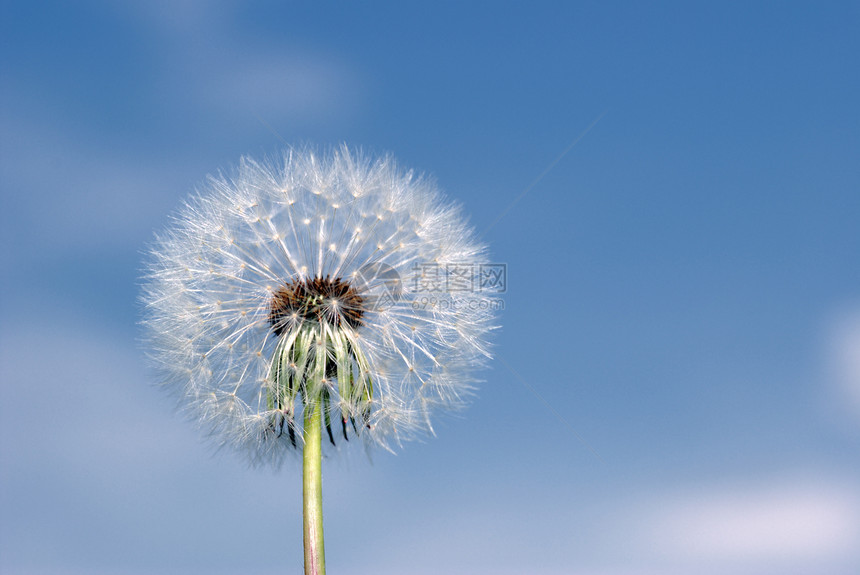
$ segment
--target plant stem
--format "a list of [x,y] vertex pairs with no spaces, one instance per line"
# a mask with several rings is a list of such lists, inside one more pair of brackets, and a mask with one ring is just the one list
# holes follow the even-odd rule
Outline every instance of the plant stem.
[[321,458],[321,402],[318,398],[305,403],[304,410],[303,485],[303,511],[304,569],[305,575],[325,575],[325,565],[323,532]]

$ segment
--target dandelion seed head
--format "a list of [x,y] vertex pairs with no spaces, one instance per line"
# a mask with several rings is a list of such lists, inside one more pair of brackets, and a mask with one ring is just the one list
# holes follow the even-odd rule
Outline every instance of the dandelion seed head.
[[467,304],[475,294],[436,293],[432,302],[421,302],[419,290],[412,280],[417,266],[432,263],[444,272],[446,263],[486,264],[486,252],[456,206],[446,202],[430,181],[398,168],[391,157],[374,159],[343,147],[323,155],[311,150],[289,150],[277,161],[258,162],[244,157],[234,171],[213,176],[187,200],[167,229],[157,234],[149,255],[143,290],[145,339],[160,381],[219,446],[234,448],[253,463],[278,466],[301,441],[300,416],[304,399],[317,398],[324,403],[329,438],[336,431],[390,449],[432,430],[431,418],[436,412],[460,408],[472,393],[476,372],[489,357],[488,335],[495,322],[493,310]]

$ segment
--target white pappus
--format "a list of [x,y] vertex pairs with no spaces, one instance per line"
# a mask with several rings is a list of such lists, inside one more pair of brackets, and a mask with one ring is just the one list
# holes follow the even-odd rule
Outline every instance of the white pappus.
[[358,437],[387,448],[431,430],[431,413],[461,407],[475,384],[474,374],[489,357],[488,336],[495,322],[493,307],[480,304],[481,294],[473,289],[448,289],[453,267],[486,265],[488,255],[457,207],[445,201],[430,181],[398,168],[391,157],[372,158],[344,147],[325,153],[293,148],[276,160],[258,162],[244,157],[233,172],[212,177],[188,200],[150,248],[143,283],[145,342],[162,384],[175,392],[183,409],[202,426],[218,445],[234,447],[252,463],[279,466],[288,452],[302,442],[300,414],[306,401],[321,402],[327,433],[332,444]]

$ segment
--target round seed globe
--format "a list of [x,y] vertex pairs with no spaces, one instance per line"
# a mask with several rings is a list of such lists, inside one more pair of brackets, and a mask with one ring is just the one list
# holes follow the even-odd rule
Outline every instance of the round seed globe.
[[302,447],[302,413],[310,404],[319,406],[329,443],[340,445],[357,438],[390,449],[403,441],[432,430],[431,414],[461,407],[473,388],[474,374],[489,357],[487,337],[494,324],[494,312],[477,289],[453,275],[488,263],[486,252],[456,206],[445,201],[430,181],[398,168],[391,157],[371,158],[344,147],[322,154],[309,149],[290,149],[280,159],[258,162],[244,157],[234,172],[211,177],[185,204],[151,246],[143,286],[145,340],[162,384],[177,395],[181,406],[198,421],[217,444],[234,448],[252,463],[278,467],[291,450]]

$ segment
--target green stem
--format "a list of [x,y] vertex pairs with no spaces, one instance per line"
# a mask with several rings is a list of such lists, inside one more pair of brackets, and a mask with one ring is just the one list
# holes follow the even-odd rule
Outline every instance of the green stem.
[[322,405],[320,399],[316,398],[306,402],[304,409],[303,485],[304,521],[304,575],[325,575],[325,565],[323,532],[321,458],[321,415]]

